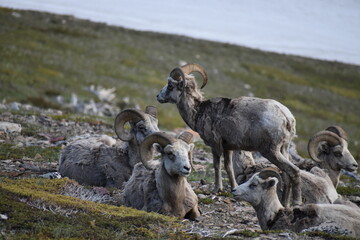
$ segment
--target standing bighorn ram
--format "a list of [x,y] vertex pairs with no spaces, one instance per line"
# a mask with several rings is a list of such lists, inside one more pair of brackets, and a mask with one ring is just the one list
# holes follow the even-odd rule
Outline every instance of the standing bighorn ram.
[[[140,145],[145,137],[155,132],[159,131],[158,127],[157,112],[155,107],[149,106],[145,109],[145,113],[136,109],[126,109],[119,113],[115,120],[114,128],[117,135],[122,141],[117,141],[106,135],[106,139],[102,136],[91,136],[84,139],[78,140],[71,143],[63,149],[59,159],[59,165],[58,170],[63,177],[68,177],[77,181],[81,184],[96,186],[101,186],[122,188],[124,182],[130,178],[134,165],[140,161]],[[125,128],[126,122],[130,124],[130,133]],[[116,142],[114,146],[111,142]]]
[[301,204],[301,195],[299,169],[289,160],[289,145],[295,134],[295,118],[285,106],[274,100],[268,99],[262,99],[251,97],[242,97],[233,99],[225,98],[214,98],[205,100],[198,88],[194,77],[189,75],[191,72],[199,72],[203,79],[202,89],[206,84],[208,79],[207,74],[203,68],[196,64],[187,64],[180,68],[176,68],[171,71],[167,84],[160,92],[157,96],[157,100],[161,103],[172,103],[176,104],[179,112],[186,124],[193,130],[199,133],[204,142],[212,148],[214,168],[215,168],[215,191],[219,191],[223,190],[220,163],[220,157],[224,153],[224,165],[229,177],[230,183],[232,188],[237,186],[233,172],[232,155],[232,150],[237,150],[258,151],[265,157],[289,175],[293,186],[293,203],[296,205]]
[[[183,132],[177,139],[165,133],[155,133],[146,137],[141,146],[141,159],[142,163],[137,164],[129,181],[125,184],[124,191],[124,201],[126,206],[133,207],[137,209],[167,214],[183,218],[196,219],[200,214],[198,207],[198,200],[197,196],[192,189],[186,178],[191,172],[191,163],[192,153],[194,146],[192,142],[193,136],[190,132]],[[153,157],[152,148],[153,144],[159,144],[158,148],[161,153],[160,161],[153,161]]]

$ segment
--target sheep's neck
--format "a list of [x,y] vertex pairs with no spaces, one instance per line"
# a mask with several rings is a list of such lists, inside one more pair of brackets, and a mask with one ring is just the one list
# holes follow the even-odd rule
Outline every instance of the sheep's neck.
[[178,111],[185,122],[192,130],[195,130],[196,120],[195,122],[197,112],[198,112],[200,105],[203,101],[203,97],[200,92],[196,91],[198,90],[192,91],[188,91],[184,92],[180,99],[180,100],[177,104]]
[[136,163],[139,162],[140,157],[139,154],[139,143],[138,145],[137,141],[132,140],[128,142],[128,149],[129,163],[132,168],[133,168]]
[[326,171],[330,178],[334,186],[337,187],[338,183],[339,183],[340,175],[340,170],[334,170],[333,167],[331,167],[326,159],[323,160],[323,161],[319,163],[319,168],[326,170]]
[[[134,139],[128,142],[128,152],[129,160],[128,160],[131,167],[132,168],[134,167],[136,163],[140,162],[140,145],[136,139]],[[152,147],[152,151],[154,150]]]
[[163,165],[159,170],[157,174],[157,187],[160,196],[163,201],[163,209],[167,212],[171,213],[176,216],[181,217],[185,216],[184,200],[185,202],[185,191],[186,181],[185,177],[179,176],[170,176]]
[[279,200],[275,191],[275,190],[268,193],[263,196],[259,205],[255,206],[254,205],[255,212],[256,211],[260,226],[264,230],[270,229],[269,228],[268,224],[273,221],[277,214],[280,210],[284,209],[284,208]]

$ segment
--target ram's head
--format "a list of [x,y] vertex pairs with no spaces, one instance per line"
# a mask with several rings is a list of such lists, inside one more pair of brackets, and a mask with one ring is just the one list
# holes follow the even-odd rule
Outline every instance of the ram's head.
[[188,176],[191,171],[192,152],[194,148],[193,139],[193,135],[189,132],[183,132],[177,139],[165,133],[158,132],[148,136],[141,145],[141,149],[140,153],[142,162],[147,169],[153,169],[154,164],[149,163],[153,160],[153,154],[151,150],[153,144],[158,144],[161,154],[161,161],[167,172],[171,176]]
[[163,88],[157,96],[157,100],[161,103],[178,103],[180,98],[184,93],[186,88],[196,88],[196,83],[194,77],[188,75],[194,72],[198,72],[202,76],[203,80],[203,84],[202,84],[201,88],[205,87],[208,79],[207,74],[201,66],[197,64],[187,64],[181,67],[173,69],[170,73],[168,78],[168,82]]
[[349,171],[357,171],[358,165],[356,161],[348,149],[348,141],[347,136],[345,132],[341,127],[337,126],[330,126],[325,130],[317,133],[309,140],[308,147],[308,151],[310,156],[314,161],[318,162],[327,161],[330,166],[333,170],[339,170],[343,169]]

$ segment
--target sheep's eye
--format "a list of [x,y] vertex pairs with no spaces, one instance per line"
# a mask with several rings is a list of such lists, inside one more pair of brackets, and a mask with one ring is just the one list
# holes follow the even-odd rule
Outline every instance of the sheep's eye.
[[172,84],[168,84],[167,90],[170,90],[168,91],[173,90],[174,86]]
[[251,183],[249,187],[252,189],[256,188],[257,184],[253,183]]
[[175,160],[175,155],[173,153],[169,152],[170,153],[167,153],[169,159],[171,160]]
[[141,133],[146,133],[147,130],[145,126],[142,125],[138,127],[139,131],[143,132]]
[[335,153],[334,151],[334,156],[337,157],[342,157],[343,156],[342,153],[343,152],[337,151]]

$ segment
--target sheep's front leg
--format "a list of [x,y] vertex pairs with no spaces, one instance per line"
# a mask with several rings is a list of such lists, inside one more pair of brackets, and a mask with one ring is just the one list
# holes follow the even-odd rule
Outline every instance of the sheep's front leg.
[[222,177],[221,170],[221,165],[220,158],[221,154],[219,154],[214,151],[213,152],[213,164],[215,172],[215,186],[213,190],[214,194],[215,193],[223,191]]
[[184,218],[186,219],[195,220],[200,216],[200,212],[197,206],[196,207],[192,209],[186,214]]
[[238,186],[236,182],[234,173],[233,166],[232,158],[233,152],[231,151],[224,151],[224,163],[226,171],[228,175],[229,180],[231,185],[231,189],[233,189]]

